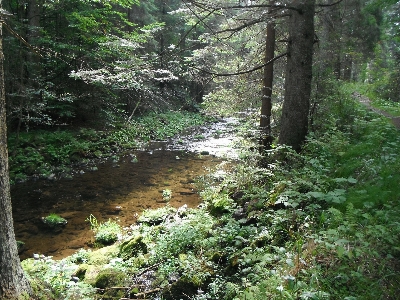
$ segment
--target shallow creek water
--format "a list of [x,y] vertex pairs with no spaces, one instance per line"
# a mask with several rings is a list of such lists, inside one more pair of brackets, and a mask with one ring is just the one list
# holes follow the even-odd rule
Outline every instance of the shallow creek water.
[[[169,204],[175,208],[186,204],[190,207],[196,207],[201,201],[194,185],[195,179],[223,161],[234,157],[232,146],[237,119],[228,119],[209,126],[199,128],[190,134],[176,137],[168,141],[149,142],[141,149],[125,155],[118,161],[104,161],[96,165],[97,171],[83,170],[71,179],[47,180],[39,180],[16,184],[11,190],[15,231],[17,240],[25,242],[24,251],[20,254],[21,260],[30,257],[35,253],[43,254],[58,259],[71,255],[81,248],[89,248],[93,234],[86,220],[92,213],[100,223],[111,219],[119,221],[122,226],[128,226],[135,223],[137,217],[144,209],[161,207],[166,205],[162,198],[162,191],[168,189],[172,191],[172,197]],[[57,213],[69,222],[61,232],[54,233],[46,229],[41,219],[51,213]],[[137,162],[131,158],[137,157]]]

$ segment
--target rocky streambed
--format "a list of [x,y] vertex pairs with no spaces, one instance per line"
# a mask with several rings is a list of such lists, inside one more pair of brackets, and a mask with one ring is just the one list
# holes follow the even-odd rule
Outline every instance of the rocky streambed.
[[[36,254],[43,254],[58,259],[68,256],[81,248],[89,248],[94,237],[87,218],[92,214],[100,223],[110,219],[117,220],[123,227],[134,223],[143,210],[165,206],[166,202],[162,195],[165,190],[171,190],[171,198],[168,203],[175,208],[185,204],[189,207],[196,207],[201,201],[194,184],[197,177],[207,172],[223,161],[235,159],[236,154],[233,146],[238,119],[231,118],[206,126],[202,126],[166,141],[153,141],[146,144],[139,149],[123,155],[116,159],[99,162],[96,166],[83,166],[74,177],[55,180],[51,178],[25,182],[14,185],[11,190],[15,231],[17,240],[24,243],[20,253],[21,260]],[[48,228],[42,220],[46,216],[53,213],[59,215],[67,221],[66,225],[57,232]]]

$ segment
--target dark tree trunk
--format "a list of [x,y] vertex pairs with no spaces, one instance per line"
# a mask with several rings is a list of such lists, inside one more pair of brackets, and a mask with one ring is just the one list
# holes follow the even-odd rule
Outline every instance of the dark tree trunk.
[[320,21],[319,26],[321,27],[320,31],[321,33],[319,37],[320,72],[323,77],[330,73],[334,74],[335,78],[340,79],[340,73],[341,63],[340,59],[341,49],[341,44],[340,37],[341,39],[342,22],[339,5],[333,5],[337,0],[328,0],[326,3],[331,5],[322,8],[319,19]]
[[352,78],[352,63],[353,65],[352,57],[349,55],[345,55],[344,60],[344,64],[343,62],[344,67],[343,74],[343,80],[348,81],[350,81]]
[[[39,0],[29,0],[27,4],[27,12],[26,12],[28,23],[27,22],[28,28],[26,37],[26,41],[32,45],[35,45],[40,36],[39,29],[40,31],[40,5]],[[27,54],[27,74],[26,74],[29,87],[39,88],[40,86],[39,82],[40,78],[40,72],[41,68],[40,63],[40,56],[30,50]]]
[[[260,128],[262,132],[262,140],[261,142],[265,149],[270,149],[272,141],[271,128],[271,122],[272,100],[273,76],[273,62],[272,62],[265,66],[264,71],[263,77],[262,100],[261,112],[260,121]],[[267,26],[266,42],[265,57],[265,63],[272,60],[274,58],[275,44],[275,22],[270,22]]]
[[[0,299],[19,299],[23,294],[28,295],[33,293],[29,284],[25,277],[19,259],[13,225],[12,211],[9,180],[8,167],[7,137],[6,122],[5,90],[4,85],[4,77],[2,39],[2,29],[0,24]],[[3,3],[0,1],[0,9]]]
[[301,0],[297,1],[293,1],[291,5],[297,9],[291,11],[289,22],[289,34],[287,64],[286,68],[285,95],[282,111],[281,126],[279,139],[279,143],[291,146],[294,150],[299,151],[305,139],[308,128],[308,120],[310,101],[312,74],[312,63],[314,36],[314,22],[315,0]]

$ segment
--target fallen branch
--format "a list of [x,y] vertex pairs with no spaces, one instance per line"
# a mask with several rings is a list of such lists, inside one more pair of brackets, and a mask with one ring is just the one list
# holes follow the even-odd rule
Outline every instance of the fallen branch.
[[143,295],[146,299],[146,295],[154,293],[161,291],[161,288],[155,288],[155,289],[142,292],[134,294],[133,296],[138,297],[142,297]]
[[134,276],[137,277],[142,275],[148,271],[153,269],[154,268],[158,267],[162,262],[160,262],[155,264],[154,264],[143,270],[139,273]]
[[279,55],[270,60],[262,65],[255,67],[252,69],[244,71],[233,73],[217,73],[194,67],[195,66],[190,66],[193,68],[210,75],[217,76],[235,76],[250,73],[263,68],[269,64],[270,64],[276,60],[287,55],[289,53],[287,52],[284,53]]

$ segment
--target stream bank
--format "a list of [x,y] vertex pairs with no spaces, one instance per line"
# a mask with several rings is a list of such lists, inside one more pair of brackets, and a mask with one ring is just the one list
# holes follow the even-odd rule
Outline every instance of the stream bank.
[[[201,201],[194,185],[197,177],[207,172],[223,161],[235,159],[235,153],[232,144],[238,120],[231,118],[206,126],[201,126],[190,132],[165,141],[157,141],[149,142],[140,149],[126,154],[118,159],[103,161],[96,166],[80,170],[73,178],[56,180],[43,179],[16,184],[11,189],[14,223],[17,240],[24,243],[23,250],[20,254],[21,260],[30,257],[35,253],[43,254],[58,259],[68,256],[82,248],[90,248],[93,237],[89,222],[85,221],[92,213],[100,223],[112,218],[125,227],[136,222],[136,218],[144,209],[157,208],[167,205],[162,196],[162,192],[167,189],[172,191],[172,197],[168,205],[179,207],[185,204],[189,207],[196,207]],[[56,213],[69,222],[61,232],[55,233],[45,227],[41,219],[51,213]]]

